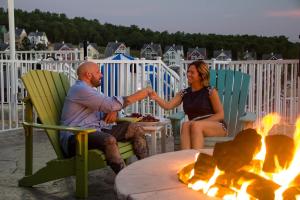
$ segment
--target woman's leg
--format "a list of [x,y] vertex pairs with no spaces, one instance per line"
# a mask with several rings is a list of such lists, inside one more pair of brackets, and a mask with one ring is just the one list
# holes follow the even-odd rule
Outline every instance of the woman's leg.
[[191,148],[196,149],[198,149],[203,148],[204,144],[204,137],[223,136],[227,135],[226,134],[226,132],[223,127],[221,123],[216,121],[202,120],[200,121],[195,121],[190,124],[190,128],[191,134],[190,132],[191,138]]
[[185,121],[187,122],[183,122],[182,127],[180,134],[180,139],[181,149],[190,149],[191,147],[190,129],[190,121]]

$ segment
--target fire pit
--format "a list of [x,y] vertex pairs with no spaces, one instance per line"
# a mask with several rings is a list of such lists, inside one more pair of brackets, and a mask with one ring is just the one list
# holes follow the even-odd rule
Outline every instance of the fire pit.
[[[300,164],[299,145],[292,139],[286,136],[281,135],[267,136],[267,134],[274,124],[279,122],[279,117],[271,115],[262,120],[267,123],[256,131],[250,129],[243,132],[231,142],[222,143],[216,145],[215,149],[204,149],[199,151],[193,150],[186,150],[156,155],[131,164],[119,173],[116,178],[115,187],[119,199],[146,200],[155,199],[159,200],[172,199],[182,199],[186,200],[203,199],[268,199],[298,199],[300,183]],[[300,121],[296,122],[295,141],[300,141]],[[197,152],[200,156],[195,158]],[[192,189],[188,188],[188,184]]]
[[201,192],[209,196],[227,199],[296,199],[300,198],[300,147],[297,142],[300,138],[300,119],[296,124],[296,130],[294,136],[294,140],[285,135],[267,135],[272,126],[280,121],[279,115],[274,114],[266,116],[263,120],[263,125],[256,130],[248,129],[241,132],[231,141],[216,144],[212,156],[201,152],[194,162],[189,164],[180,170],[178,174],[179,180],[188,185],[188,187]]
[[[177,174],[179,170],[183,168],[187,163],[191,163],[195,158],[195,156],[199,151],[193,150],[183,150],[181,151],[171,152],[155,155],[131,164],[121,171],[117,176],[115,182],[115,189],[118,199],[125,200],[171,200],[197,200],[216,199],[203,194],[203,193],[192,190],[188,188],[178,180]],[[212,153],[211,149],[204,149],[200,152],[210,154]]]

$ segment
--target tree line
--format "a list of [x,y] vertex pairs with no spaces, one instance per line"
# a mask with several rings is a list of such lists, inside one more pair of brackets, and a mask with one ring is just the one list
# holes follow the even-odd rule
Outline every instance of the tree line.
[[[140,50],[145,43],[160,43],[163,49],[165,46],[174,44],[183,45],[185,54],[189,48],[194,48],[197,46],[200,48],[206,48],[208,58],[213,57],[213,51],[223,49],[232,51],[232,57],[234,61],[238,54],[247,50],[250,52],[255,51],[259,60],[263,54],[272,52],[282,54],[284,59],[297,59],[299,56],[299,43],[291,43],[286,36],[267,37],[251,35],[221,35],[213,34],[187,33],[180,31],[173,33],[166,31],[161,32],[139,27],[135,25],[128,26],[115,25],[108,23],[102,23],[96,19],[87,19],[80,17],[69,18],[64,14],[45,12],[36,9],[30,12],[19,9],[15,9],[15,25],[20,28],[24,28],[27,33],[38,30],[46,33],[50,42],[62,42],[71,43],[76,45],[85,40],[96,43],[100,46],[105,46],[110,42],[117,40],[123,42],[133,50]],[[8,13],[4,8],[0,8],[0,25],[5,25],[8,29]]]

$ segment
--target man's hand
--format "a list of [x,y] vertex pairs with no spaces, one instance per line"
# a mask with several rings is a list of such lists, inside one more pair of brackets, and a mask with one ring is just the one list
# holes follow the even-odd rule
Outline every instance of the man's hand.
[[151,99],[156,101],[158,98],[158,96],[156,92],[154,91],[152,91],[149,95],[150,99]]
[[107,113],[104,119],[105,122],[108,123],[112,123],[116,122],[117,118],[117,113],[118,115],[117,111],[115,111],[113,112]]
[[148,95],[149,96],[154,90],[151,88],[148,87],[144,89]]

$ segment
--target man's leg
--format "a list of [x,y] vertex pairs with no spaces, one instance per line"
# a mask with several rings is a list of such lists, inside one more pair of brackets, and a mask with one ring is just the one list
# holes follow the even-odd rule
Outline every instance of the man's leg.
[[136,155],[138,159],[142,159],[148,156],[149,156],[149,151],[145,135],[145,132],[143,128],[137,124],[135,123],[130,123],[127,130],[125,137],[126,140],[132,140],[133,142],[133,148]]
[[88,139],[89,141],[88,148],[91,149],[99,149],[105,152],[106,159],[108,164],[113,170],[116,174],[122,169],[125,167],[125,163],[121,157],[120,154],[118,147],[116,138],[108,133],[102,132],[98,132],[90,134]]
[[[88,139],[88,149],[98,149],[104,151],[105,153],[108,165],[112,168],[115,173],[118,173],[121,169],[125,167],[125,163],[121,157],[118,148],[116,139],[111,135],[107,133],[101,132],[97,132],[89,134]],[[70,157],[74,156],[76,151],[75,150],[76,146],[74,145],[76,144],[75,137],[72,136],[69,141],[69,153]]]
[[110,130],[104,131],[109,133],[117,138],[117,141],[132,141],[133,149],[138,159],[142,159],[148,156],[149,155],[149,151],[145,135],[143,128],[135,123],[125,122],[116,125],[111,128],[113,129]]

